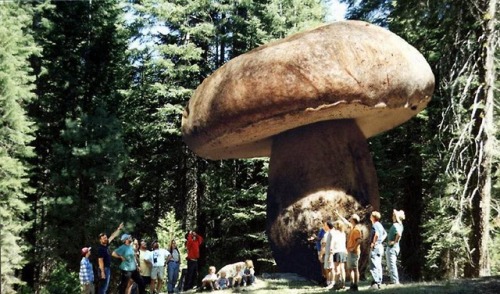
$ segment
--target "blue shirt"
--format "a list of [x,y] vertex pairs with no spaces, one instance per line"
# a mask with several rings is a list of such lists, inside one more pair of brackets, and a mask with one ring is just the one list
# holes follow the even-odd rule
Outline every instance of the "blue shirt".
[[373,242],[373,239],[376,232],[378,236],[378,238],[375,244],[380,244],[384,241],[387,236],[387,234],[381,223],[377,221],[372,226],[370,237],[370,242],[374,243]]
[[80,269],[79,276],[81,285],[82,284],[87,284],[92,283],[94,282],[94,278],[93,269],[91,264],[87,257],[83,257],[80,263]]
[[123,244],[115,250],[115,253],[125,258],[125,260],[121,262],[120,266],[119,266],[121,270],[126,271],[134,271],[136,270],[136,266],[135,255],[133,248],[129,245]]
[[317,240],[316,243],[316,248],[318,252],[321,251],[321,240],[323,239],[325,232],[325,231],[322,227],[318,232],[316,240]]

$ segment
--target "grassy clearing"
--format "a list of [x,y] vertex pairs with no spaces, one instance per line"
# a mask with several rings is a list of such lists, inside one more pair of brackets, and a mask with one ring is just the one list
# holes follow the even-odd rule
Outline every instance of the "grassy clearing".
[[[496,294],[500,293],[500,276],[487,277],[476,279],[427,282],[423,283],[413,283],[397,285],[383,285],[381,290],[373,290],[369,289],[369,282],[361,282],[359,292],[376,293],[386,294],[391,293],[403,294],[422,293],[430,294],[453,293],[465,293]],[[214,293],[241,293],[264,294],[306,294],[342,292],[350,293],[349,291],[343,290],[337,291],[327,290],[309,281],[293,281],[282,279],[258,279],[255,285],[248,287],[243,287],[238,290],[234,289],[221,291],[214,291]]]

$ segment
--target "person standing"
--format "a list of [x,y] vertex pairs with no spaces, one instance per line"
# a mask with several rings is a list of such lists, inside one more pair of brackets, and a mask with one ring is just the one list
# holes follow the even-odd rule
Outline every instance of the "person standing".
[[[317,251],[318,259],[320,263],[320,267],[323,279],[324,277],[325,279],[325,273],[323,263],[323,259],[321,255],[322,253],[322,247],[321,242],[324,236],[325,232],[322,221],[319,221],[318,227],[319,226],[320,227],[316,235],[312,236],[307,240],[310,241],[315,241],[315,248]],[[323,283],[327,280],[323,280],[322,283]]]
[[353,214],[348,221],[344,218],[339,215],[346,225],[347,223],[350,228],[350,232],[349,232],[347,241],[346,248],[348,252],[347,259],[347,267],[349,271],[351,280],[350,289],[352,291],[358,291],[359,276],[359,272],[358,265],[360,257],[361,252],[362,232],[361,228],[359,226],[360,218],[357,214]]
[[381,214],[377,211],[373,211],[371,214],[370,219],[372,223],[372,227],[370,237],[370,246],[371,250],[370,255],[370,272],[372,276],[373,280],[371,286],[372,289],[380,289],[381,284],[383,275],[382,262],[382,258],[384,250],[382,242],[384,241],[387,236],[387,234],[385,230],[380,222]]
[[329,289],[333,288],[335,284],[334,281],[333,268],[334,264],[333,259],[333,237],[332,235],[333,223],[330,219],[324,223],[325,234],[322,243],[322,247],[324,247],[324,265],[326,281],[326,288]]
[[106,233],[99,233],[99,242],[100,244],[98,248],[98,264],[99,268],[98,272],[99,276],[99,280],[98,294],[106,294],[109,286],[111,274],[111,254],[109,249],[109,245],[112,241],[112,240],[118,236],[119,232],[123,227],[123,223],[121,223],[113,233],[108,238]]
[[333,249],[333,253],[334,269],[333,271],[334,275],[335,289],[345,289],[345,264],[347,260],[346,235],[344,231],[344,226],[342,221],[338,220],[334,222],[334,228],[332,231]]
[[147,249],[147,242],[143,240],[140,242],[139,257],[139,270],[141,277],[145,283],[146,287],[151,283],[151,278],[152,264],[150,260],[151,256],[151,252]]
[[177,247],[176,242],[175,240],[171,240],[169,249],[170,255],[167,264],[167,269],[168,279],[167,290],[169,294],[170,294],[174,293],[175,286],[177,282],[179,275],[180,266],[181,260],[180,253]]
[[152,251],[150,255],[150,261],[152,264],[151,279],[151,283],[150,287],[152,293],[159,293],[162,289],[166,262],[170,254],[166,249],[160,248],[159,243],[155,240],[152,244]]
[[132,279],[137,285],[139,290],[139,294],[145,294],[145,284],[137,270],[137,266],[134,249],[131,245],[132,241],[132,236],[128,234],[122,234],[121,239],[124,243],[114,251],[113,250],[112,257],[122,260],[119,267],[121,271],[121,276],[119,290],[119,294],[125,294],[127,290],[129,284],[129,280]]
[[196,281],[198,270],[198,260],[200,257],[200,245],[202,244],[203,240],[202,236],[198,235],[195,231],[189,231],[186,236],[187,258],[187,272],[186,283],[184,289],[186,291],[191,289],[196,286]]
[[94,275],[92,265],[89,260],[89,256],[91,255],[91,247],[85,247],[81,249],[81,254],[82,258],[80,264],[80,268],[79,277],[81,286],[82,294],[95,294],[94,281]]
[[399,284],[399,277],[397,267],[397,258],[400,252],[400,248],[399,243],[401,239],[404,228],[402,222],[405,218],[405,214],[403,210],[393,210],[393,214],[392,217],[393,223],[389,231],[387,239],[388,239],[388,245],[386,251],[386,258],[390,279],[392,284]]

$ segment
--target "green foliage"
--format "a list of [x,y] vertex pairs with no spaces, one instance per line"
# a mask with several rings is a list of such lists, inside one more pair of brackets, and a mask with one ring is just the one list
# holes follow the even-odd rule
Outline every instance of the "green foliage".
[[119,0],[97,1],[55,1],[49,3],[29,4],[37,7],[34,26],[36,40],[43,49],[43,54],[31,60],[36,74],[36,91],[38,98],[29,105],[30,114],[37,123],[38,129],[34,143],[36,154],[34,161],[36,168],[31,179],[37,191],[31,198],[33,213],[36,217],[34,229],[27,236],[34,248],[29,271],[39,274],[37,281],[40,286],[49,281],[51,272],[41,269],[53,269],[53,264],[61,260],[65,261],[71,270],[78,270],[78,264],[74,262],[75,253],[82,247],[94,244],[99,233],[113,228],[123,220],[132,225],[141,215],[141,210],[129,209],[131,205],[119,190],[124,171],[123,167],[128,158],[123,136],[122,124],[118,116],[118,106],[122,99],[121,90],[127,88],[130,82],[129,65],[126,52],[129,35],[124,28],[124,13]]
[[41,289],[40,294],[66,293],[80,293],[80,284],[79,279],[78,272],[68,271],[66,263],[59,261],[61,262],[55,263],[55,268],[51,270],[51,272],[48,278],[48,283]]
[[174,213],[176,212],[168,211],[164,217],[160,219],[157,226],[156,231],[157,240],[163,249],[164,248],[169,249],[172,240],[175,240],[177,246],[181,256],[185,256],[187,254],[186,249],[183,245],[185,241],[185,231],[182,229],[181,224],[177,219],[179,217]]
[[27,245],[21,236],[31,225],[30,221],[25,218],[29,208],[26,202],[27,194],[34,192],[28,184],[29,174],[29,165],[27,161],[33,154],[33,149],[29,144],[33,139],[34,127],[27,115],[25,110],[26,104],[34,98],[33,89],[33,76],[29,64],[30,56],[38,53],[39,49],[35,44],[30,30],[32,11],[29,6],[16,3],[3,3],[0,8],[0,237],[1,273],[0,277],[2,293],[13,293],[14,286],[21,283],[16,275],[25,263],[25,254],[27,250]]

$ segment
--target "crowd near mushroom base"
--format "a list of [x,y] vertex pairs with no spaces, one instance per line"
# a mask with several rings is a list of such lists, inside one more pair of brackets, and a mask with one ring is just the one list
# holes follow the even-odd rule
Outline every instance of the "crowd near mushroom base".
[[[268,199],[268,213],[267,230],[274,257],[281,272],[294,272],[306,277],[318,280],[322,277],[316,251],[306,239],[316,234],[323,220],[327,218],[335,219],[335,210],[346,217],[353,213],[358,213],[363,219],[370,210],[379,208],[379,197],[376,173],[366,140],[355,121],[347,119],[314,123],[276,135],[273,139],[270,163]],[[366,263],[366,256],[363,256],[361,264]],[[369,221],[367,217],[365,221],[367,225]]]

